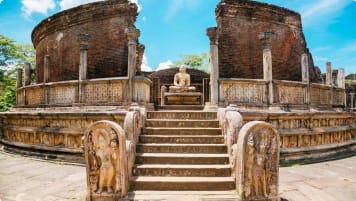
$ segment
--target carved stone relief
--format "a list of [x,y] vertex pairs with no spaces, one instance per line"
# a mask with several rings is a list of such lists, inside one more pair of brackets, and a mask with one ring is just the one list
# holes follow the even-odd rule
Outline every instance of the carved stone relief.
[[126,139],[124,130],[116,123],[108,121],[97,121],[87,129],[84,139],[87,176],[87,200],[92,201],[100,200],[101,201],[106,201],[118,199],[123,197],[127,194],[128,186],[128,179],[126,146]]
[[241,129],[237,145],[237,159],[236,166],[237,164],[236,181],[237,189],[238,193],[242,199],[247,201],[252,200],[258,200],[275,201],[279,200],[278,193],[279,155],[279,132],[266,122],[254,121],[248,123]]

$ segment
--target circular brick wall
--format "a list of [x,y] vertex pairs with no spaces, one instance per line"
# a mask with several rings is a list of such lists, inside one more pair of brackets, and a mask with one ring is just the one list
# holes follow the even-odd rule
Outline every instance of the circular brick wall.
[[[258,79],[263,78],[262,44],[258,36],[261,32],[271,31],[275,33],[272,45],[273,79],[301,81],[301,66],[300,62],[302,53],[307,53],[311,56],[307,48],[306,43],[302,29],[301,18],[299,14],[293,11],[273,5],[257,2],[245,0],[222,0],[216,8],[216,15],[218,27],[218,37],[220,78],[243,78]],[[316,74],[312,59],[310,59],[310,75],[311,81],[316,80]]]
[[88,50],[88,79],[97,78],[127,76],[128,51],[127,44],[127,38],[125,34],[125,28],[134,26],[137,14],[137,6],[131,3],[127,0],[108,0],[88,4],[76,7],[56,14],[44,20],[34,28],[32,35],[32,39],[36,52],[36,83],[43,83],[44,56],[50,55],[50,82],[70,80],[78,80],[79,54],[79,47],[78,34],[83,33],[89,34],[90,38]]

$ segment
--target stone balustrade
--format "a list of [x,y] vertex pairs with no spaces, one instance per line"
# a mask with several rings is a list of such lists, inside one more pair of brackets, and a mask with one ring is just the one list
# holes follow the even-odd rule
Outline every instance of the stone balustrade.
[[268,87],[268,82],[264,80],[254,79],[239,79],[235,78],[233,79],[220,79],[219,82],[220,89],[219,94],[219,99],[220,105],[226,106],[230,104],[236,104],[240,106],[304,106],[304,109],[307,109],[309,105],[317,108],[321,107],[325,108],[340,107],[344,107],[345,95],[345,89],[321,84],[309,84],[295,81],[277,80],[273,80],[273,103],[268,103],[269,98]]
[[252,104],[258,105],[262,105],[267,103],[267,86],[268,82],[264,80],[241,79],[220,79],[219,82],[220,89],[219,92],[219,102],[221,102],[228,105],[229,103]]
[[[17,107],[30,107],[53,106],[62,106],[85,105],[118,105],[131,102],[127,93],[128,87],[128,81],[127,77],[119,77],[115,78],[93,79],[88,80],[78,81],[75,80],[62,82],[54,82],[27,86],[17,89]],[[149,79],[142,77],[137,77],[133,80],[134,86],[134,100],[138,102],[150,102],[150,89],[151,82]]]

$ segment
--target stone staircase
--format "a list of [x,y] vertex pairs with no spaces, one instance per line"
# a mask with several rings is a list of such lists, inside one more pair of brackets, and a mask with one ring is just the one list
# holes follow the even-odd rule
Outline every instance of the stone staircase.
[[216,112],[191,111],[157,111],[153,112],[148,112],[146,124],[137,146],[136,163],[133,172],[133,176],[131,182],[131,188],[136,191],[225,191],[233,190],[235,187],[234,181],[231,176],[231,172],[227,153],[227,149],[217,120],[217,116]]

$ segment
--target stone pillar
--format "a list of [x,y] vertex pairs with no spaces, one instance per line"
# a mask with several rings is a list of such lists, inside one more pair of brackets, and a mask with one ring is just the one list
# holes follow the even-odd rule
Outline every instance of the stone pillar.
[[273,78],[272,73],[272,50],[271,52],[272,44],[272,39],[274,35],[274,33],[272,32],[262,32],[261,34],[260,32],[259,39],[261,40],[263,49],[263,72],[264,74],[263,79],[267,81],[268,83],[268,102],[269,104],[273,104],[274,100],[273,81],[272,83]]
[[350,103],[350,107],[353,111],[354,105],[354,93],[350,93],[351,97],[350,100],[351,98]]
[[50,78],[50,57],[49,55],[45,55],[44,60],[44,77],[43,81],[44,83],[48,83]]
[[23,74],[23,72],[22,68],[17,68],[17,88],[21,88],[23,85],[23,81],[22,83],[23,79],[22,81]]
[[140,34],[140,31],[137,29],[133,27],[131,27],[125,29],[125,32],[128,38],[128,74],[129,84],[128,97],[129,101],[133,101],[133,93],[134,87],[133,80],[136,73],[137,52],[137,41]]
[[344,68],[340,68],[338,71],[337,78],[337,87],[344,89],[345,89],[345,72]]
[[326,79],[325,84],[331,86],[332,84],[332,71],[331,62],[327,62],[326,65]]
[[310,102],[309,81],[309,55],[305,53],[304,52],[301,56],[301,62],[302,78],[302,82],[308,85],[304,88],[304,100],[306,104],[309,104]]
[[31,81],[31,64],[29,62],[25,62],[24,67],[25,74],[24,78],[25,82],[24,85],[26,86],[30,85]]
[[79,72],[79,79],[80,81],[88,79],[87,78],[87,60],[88,44],[90,37],[88,34],[85,34],[83,33],[78,35],[78,39],[80,43],[80,55]]
[[138,44],[137,47],[137,56],[136,71],[136,75],[142,75],[142,70],[141,68],[144,54],[145,46],[142,44]]
[[83,103],[85,102],[84,98],[85,96],[84,91],[85,91],[83,87],[84,87],[82,81],[87,79],[87,63],[88,57],[87,55],[90,36],[89,34],[81,33],[82,34],[78,34],[78,38],[80,50],[79,72],[78,82],[79,86],[78,91],[78,103]]
[[219,98],[219,84],[218,82],[219,78],[219,74],[218,45],[218,40],[217,27],[210,27],[212,28],[208,28],[206,33],[210,40],[210,90],[210,104],[213,105],[218,104]]

